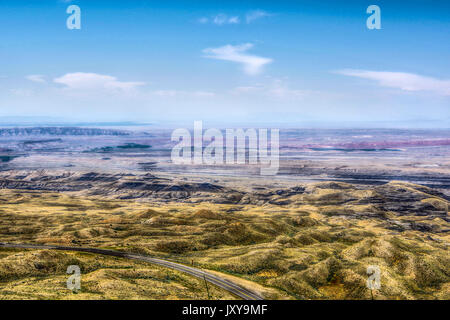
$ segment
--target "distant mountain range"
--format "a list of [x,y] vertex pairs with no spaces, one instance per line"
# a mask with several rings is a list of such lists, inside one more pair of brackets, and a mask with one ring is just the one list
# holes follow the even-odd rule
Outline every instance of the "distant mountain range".
[[27,127],[25,128],[0,128],[0,136],[33,136],[40,135],[63,136],[96,136],[105,135],[120,136],[129,135],[129,132],[120,130],[107,129],[91,128],[67,127]]
[[84,127],[88,126],[93,127],[106,127],[129,126],[144,126],[152,125],[149,123],[143,123],[131,121],[110,121],[112,122],[104,121],[91,122],[85,121],[73,121],[61,118],[43,117],[23,116],[25,117],[17,116],[5,116],[0,118],[0,127],[25,127],[34,126],[71,127]]

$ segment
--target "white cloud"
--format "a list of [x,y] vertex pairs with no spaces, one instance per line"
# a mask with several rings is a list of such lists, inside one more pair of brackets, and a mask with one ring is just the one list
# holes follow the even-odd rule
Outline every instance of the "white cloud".
[[202,24],[206,24],[210,22],[219,26],[229,24],[239,24],[241,19],[237,16],[229,16],[225,14],[219,14],[210,18],[204,17],[198,19],[198,22]]
[[[207,98],[217,95],[213,92],[197,90],[136,90],[137,88],[146,84],[143,82],[130,82],[120,81],[115,77],[101,74],[77,72],[75,73],[68,73],[60,77],[52,79],[54,83],[64,85],[64,87],[57,92],[71,96],[91,98],[99,98],[107,96],[113,96],[116,98],[121,96],[129,98],[132,97],[139,99],[145,99],[153,97],[168,98],[174,97],[183,98]],[[29,95],[29,93],[23,90],[13,90],[12,93],[16,95]]]
[[213,59],[229,61],[240,63],[243,65],[245,73],[251,75],[255,75],[261,72],[263,67],[267,64],[272,62],[273,60],[269,58],[266,58],[248,54],[245,52],[253,47],[253,44],[248,43],[244,44],[235,46],[229,45],[217,48],[207,48],[202,51],[207,55],[204,57]]
[[240,18],[237,16],[233,16],[232,18],[231,16],[228,20],[228,23],[233,24],[239,24],[240,22]]
[[46,80],[45,80],[43,75],[29,75],[25,77],[28,80],[35,82],[42,83],[46,83]]
[[71,89],[89,90],[92,89],[119,90],[126,91],[134,89],[145,84],[144,82],[128,82],[118,81],[116,77],[105,75],[93,73],[88,73],[79,72],[75,73],[69,73],[62,76],[53,80],[56,83],[62,84]]
[[246,21],[248,24],[253,22],[254,21],[262,18],[271,16],[272,14],[262,10],[253,10],[255,11],[251,11],[246,14]]
[[433,92],[440,95],[450,96],[450,80],[442,80],[430,77],[423,76],[411,73],[399,72],[384,72],[364,70],[344,69],[335,72],[339,74],[377,81],[380,86],[400,89],[406,91],[424,91]]
[[224,14],[218,14],[212,20],[214,24],[218,25],[231,24],[235,24],[239,23],[239,17],[236,16],[230,17]]
[[[210,23],[215,24],[220,26],[230,24],[241,24],[241,16],[230,16],[226,14],[221,13],[214,16],[208,17],[201,17],[196,21],[201,24],[206,24]],[[247,24],[249,24],[259,19],[272,16],[274,14],[261,10],[254,10],[248,12],[245,16],[245,20]]]

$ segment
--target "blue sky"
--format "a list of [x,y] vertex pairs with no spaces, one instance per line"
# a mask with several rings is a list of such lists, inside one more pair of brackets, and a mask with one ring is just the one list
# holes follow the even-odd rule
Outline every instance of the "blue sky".
[[[106,121],[129,120],[151,122],[190,122],[194,120],[228,123],[314,124],[347,123],[363,124],[371,122],[407,123],[411,126],[448,126],[450,117],[450,3],[446,1],[237,1],[114,1],[78,0],[15,1],[1,0],[0,5],[0,62],[0,116],[42,116],[87,121]],[[381,10],[381,30],[369,30],[366,26],[367,6],[377,4]],[[66,8],[73,3],[81,8],[81,30],[68,30]]]

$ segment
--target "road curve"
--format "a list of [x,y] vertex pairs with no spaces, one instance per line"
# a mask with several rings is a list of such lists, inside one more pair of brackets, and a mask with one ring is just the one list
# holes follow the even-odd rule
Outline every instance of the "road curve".
[[49,245],[19,244],[7,243],[0,243],[0,248],[38,249],[51,250],[74,251],[84,252],[112,256],[148,262],[183,272],[198,278],[203,279],[229,292],[246,300],[263,300],[263,297],[237,284],[213,274],[200,269],[165,260],[160,259],[138,254],[129,253],[113,250],[93,248]]

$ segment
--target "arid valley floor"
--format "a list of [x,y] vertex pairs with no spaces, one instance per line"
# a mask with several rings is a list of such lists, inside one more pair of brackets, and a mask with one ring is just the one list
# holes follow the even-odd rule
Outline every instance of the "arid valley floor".
[[[285,131],[280,140],[281,158],[279,175],[272,177],[259,176],[257,168],[249,165],[233,166],[176,166],[170,163],[170,132],[142,128],[139,132],[118,129],[48,128],[22,129],[0,128],[0,243],[46,244],[110,249],[147,255],[215,272],[268,299],[450,299],[450,257],[448,252],[450,240],[450,131],[366,130],[333,130]],[[0,299],[234,299],[239,297],[211,284],[206,291],[204,281],[180,272],[147,263],[88,253],[0,248]],[[68,265],[80,265],[82,272],[81,291],[73,292],[66,287]],[[381,269],[381,289],[372,291],[367,288],[367,268],[372,264]]]

